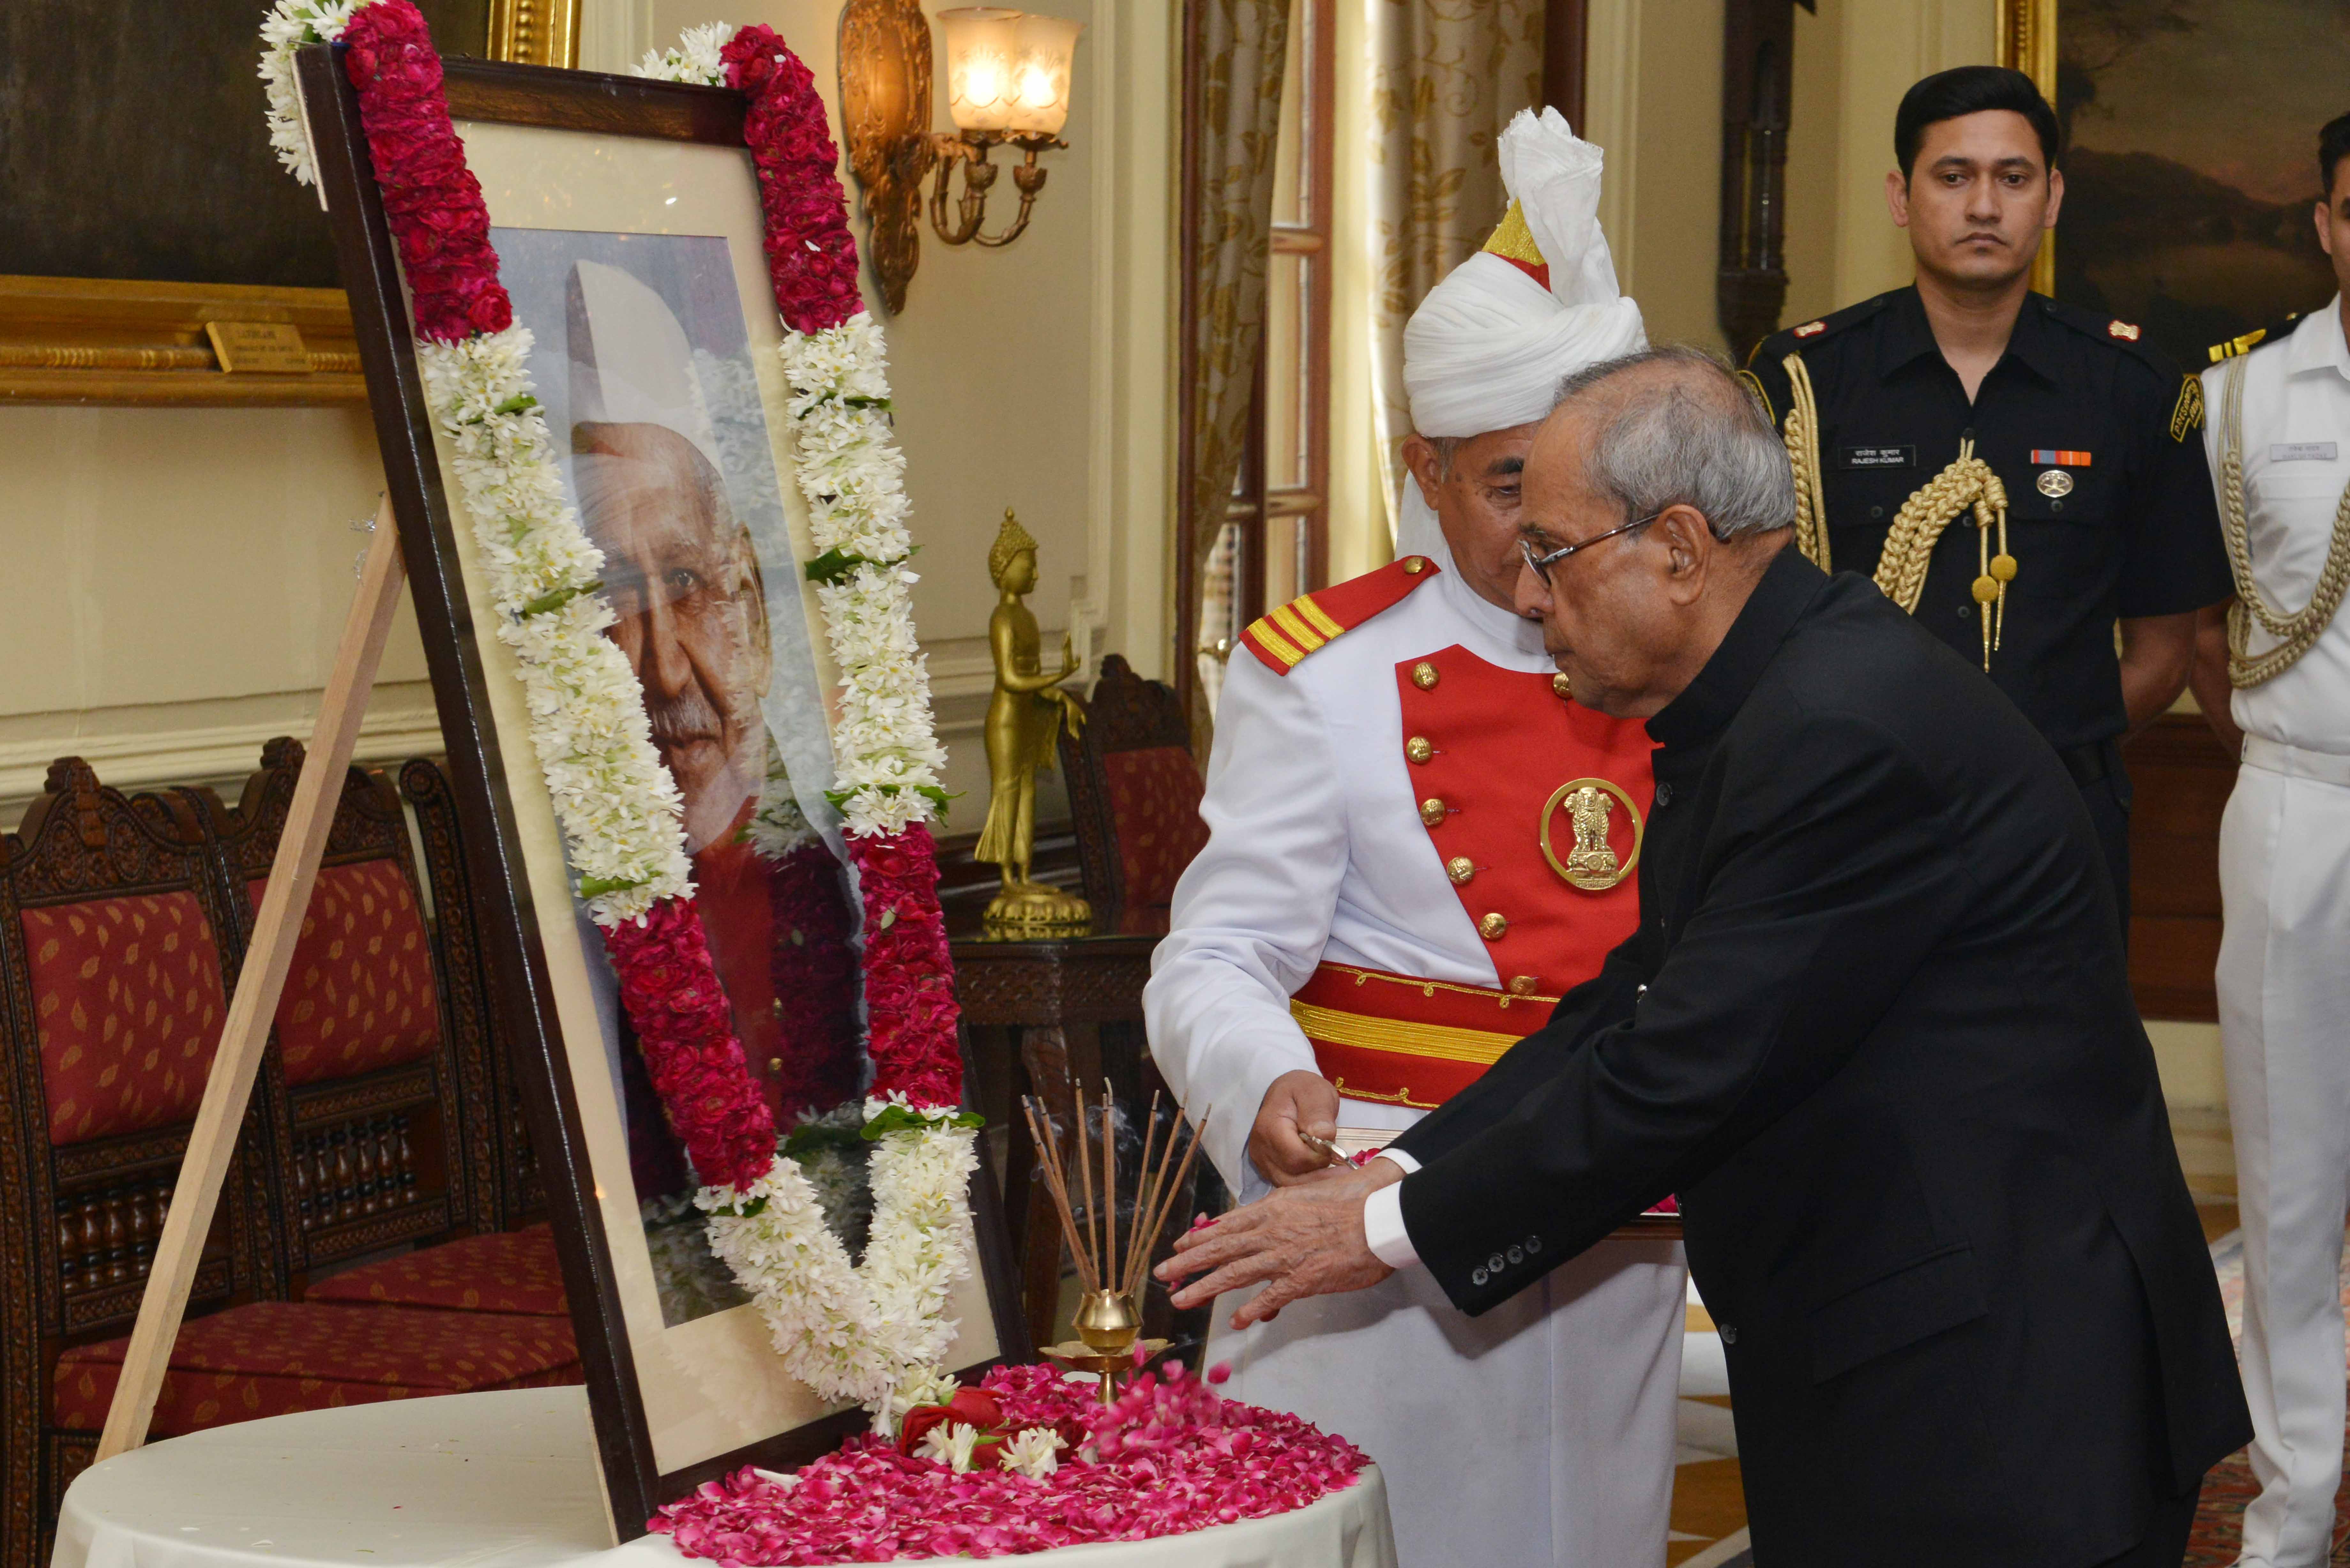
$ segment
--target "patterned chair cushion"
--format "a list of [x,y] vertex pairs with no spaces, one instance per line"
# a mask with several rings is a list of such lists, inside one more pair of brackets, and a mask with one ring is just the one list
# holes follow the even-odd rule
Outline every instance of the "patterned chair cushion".
[[1103,757],[1125,888],[1125,901],[1129,909],[1169,904],[1180,873],[1207,841],[1208,831],[1197,810],[1204,790],[1201,775],[1190,751],[1179,745],[1107,753]]
[[311,1303],[383,1303],[404,1307],[448,1309],[568,1318],[565,1292],[549,1227],[542,1224],[518,1231],[486,1233],[408,1253],[338,1273],[308,1288],[305,1298]]
[[226,1010],[215,937],[194,894],[182,891],[99,899],[23,911],[21,920],[28,954],[51,1144],[65,1145],[188,1120],[200,1101]]
[[[440,1044],[440,1027],[429,941],[415,896],[396,861],[379,859],[320,869],[275,1019],[286,1082],[291,1086],[358,1075],[428,1056]],[[247,894],[257,909],[267,878],[250,881]]]
[[[189,1322],[179,1334],[151,1430],[161,1437],[299,1410],[478,1390],[574,1384],[584,1380],[568,1320],[513,1315],[263,1302]],[[68,1430],[101,1430],[129,1341],[125,1338],[68,1350],[58,1359],[53,1389],[52,1423]]]

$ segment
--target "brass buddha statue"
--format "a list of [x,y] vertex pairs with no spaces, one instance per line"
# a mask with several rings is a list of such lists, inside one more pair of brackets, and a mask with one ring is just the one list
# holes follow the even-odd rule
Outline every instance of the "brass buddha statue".
[[1086,899],[1032,880],[1036,774],[1051,766],[1060,726],[1065,721],[1075,736],[1085,722],[1085,709],[1076,695],[1060,687],[1078,666],[1065,633],[1060,670],[1047,673],[1041,669],[1039,628],[1024,599],[1036,583],[1036,544],[1009,509],[988,556],[989,576],[1001,595],[988,624],[994,682],[984,729],[991,787],[988,811],[974,856],[1002,868],[1003,888],[985,911],[984,921],[992,931],[1041,935],[1085,930],[1092,915]]

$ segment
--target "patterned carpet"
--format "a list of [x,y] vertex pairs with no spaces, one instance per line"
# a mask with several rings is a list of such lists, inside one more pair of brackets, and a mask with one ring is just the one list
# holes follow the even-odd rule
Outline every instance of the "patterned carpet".
[[[2238,1559],[2243,1510],[2259,1492],[2245,1453],[2240,1451],[2222,1461],[2208,1477],[2183,1568],[2227,1568]],[[2243,1269],[2241,1232],[2232,1232],[2212,1242],[2213,1262],[2220,1280],[2231,1333],[2241,1339]],[[2334,1548],[2328,1561],[2350,1564],[2350,1483],[2337,1494]],[[2345,1258],[2344,1287],[2345,1305],[2350,1305],[2350,1258]]]

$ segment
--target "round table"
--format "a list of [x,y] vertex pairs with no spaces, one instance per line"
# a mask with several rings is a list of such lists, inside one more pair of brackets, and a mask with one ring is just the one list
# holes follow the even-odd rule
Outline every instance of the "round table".
[[[681,1568],[689,1562],[665,1536],[650,1535],[611,1548],[584,1389],[572,1387],[489,1392],[363,1405],[265,1418],[161,1441],[87,1469],[65,1495],[51,1568],[277,1568],[296,1564],[355,1568],[532,1568],[593,1563],[596,1568]],[[1383,1480],[1374,1467],[1353,1487],[1290,1513],[1158,1540],[1067,1548],[1023,1559],[1060,1568],[1396,1568]]]

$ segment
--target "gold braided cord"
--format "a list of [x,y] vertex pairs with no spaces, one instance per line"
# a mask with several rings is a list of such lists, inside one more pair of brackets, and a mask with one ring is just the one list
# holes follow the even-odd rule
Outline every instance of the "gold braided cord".
[[[2252,571],[2243,493],[2241,400],[2247,355],[2230,357],[2224,373],[2221,436],[2222,525],[2238,597],[2228,617],[2229,673],[2232,688],[2246,689],[2267,681],[2292,666],[2312,647],[2331,621],[2350,584],[2350,486],[2338,504],[2327,555],[2307,606],[2290,618],[2272,607],[2260,589]],[[2251,628],[2253,621],[2282,641],[2277,647],[2254,659],[2250,653]]]
[[1832,570],[1818,442],[1819,422],[1813,386],[1800,353],[1790,352],[1782,362],[1791,383],[1791,406],[1782,435],[1794,474],[1796,501],[1795,541],[1801,553],[1823,571]]
[[[1914,616],[1934,547],[1947,526],[1971,508],[1980,535],[1981,567],[1973,590],[1982,620],[1985,669],[2003,630],[2004,591],[2016,568],[2006,546],[2007,498],[2003,484],[1987,462],[1974,455],[1973,442],[1962,441],[1958,458],[1904,503],[1891,525],[1875,576],[1876,586],[1905,611]],[[1997,523],[2001,548],[1995,560],[1989,554],[1989,529]]]

